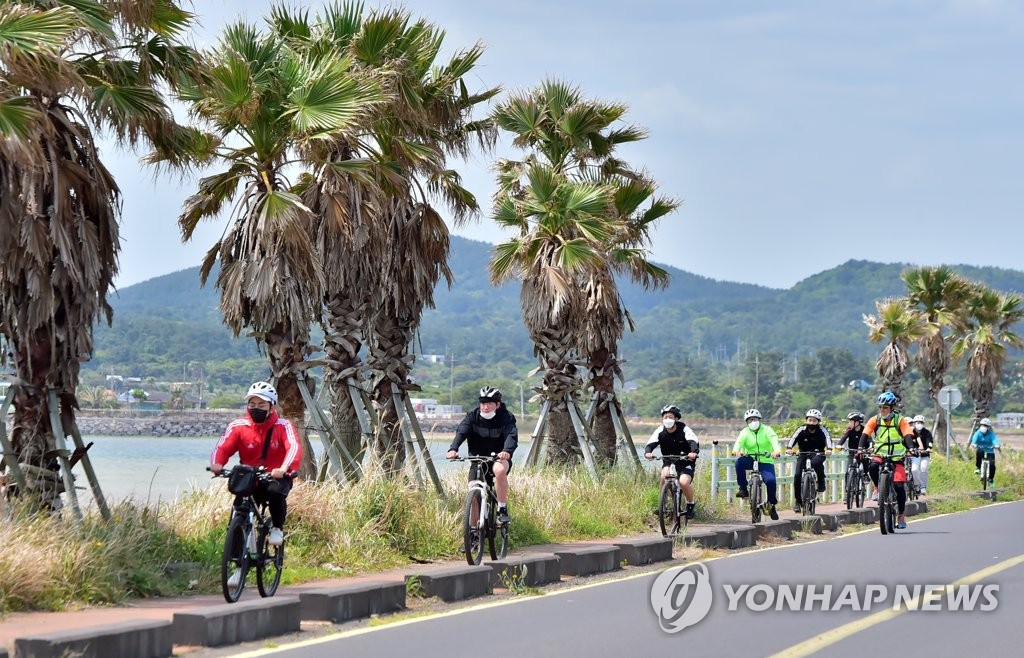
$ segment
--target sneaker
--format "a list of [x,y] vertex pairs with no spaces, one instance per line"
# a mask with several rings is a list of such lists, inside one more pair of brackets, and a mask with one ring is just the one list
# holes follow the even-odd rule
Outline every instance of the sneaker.
[[481,544],[481,537],[479,531],[474,531],[471,536],[471,552],[475,554],[479,551]]
[[236,568],[233,572],[229,577],[227,582],[228,588],[234,588],[238,586],[241,580],[241,569]]
[[908,527],[903,516],[899,517],[898,522],[896,526],[897,529],[905,529]]
[[824,485],[819,485],[817,489],[817,492],[819,493],[823,493],[827,490],[826,489]]
[[922,488],[920,492],[921,495],[925,495],[927,494],[927,490],[926,488]]
[[769,515],[772,520],[779,520],[779,515],[776,509],[776,505],[771,505],[769,509]]
[[878,495],[877,490],[872,493],[871,498],[872,501],[877,501],[878,499]]
[[974,473],[976,474],[974,475],[980,475],[980,469],[975,469]]
[[687,503],[685,510],[685,515],[687,519],[693,519],[695,515],[695,503]]
[[991,486],[994,486],[994,479],[989,479],[988,483],[990,487]]
[[507,525],[509,522],[509,516],[507,508],[499,508],[497,516],[497,523],[500,525]]
[[796,504],[793,509],[794,513],[800,514],[802,511],[802,505],[800,504]]
[[737,498],[747,498],[749,497],[749,493],[747,489],[745,488],[740,488],[735,495],[736,495]]
[[283,533],[281,529],[276,527],[272,527],[269,534],[268,539],[268,544],[274,546],[279,546],[283,544],[284,538]]

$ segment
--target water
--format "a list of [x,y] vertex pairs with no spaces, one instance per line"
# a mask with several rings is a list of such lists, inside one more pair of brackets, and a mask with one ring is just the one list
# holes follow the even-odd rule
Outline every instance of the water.
[[[87,436],[84,441],[95,443],[88,453],[103,493],[109,502],[118,502],[129,498],[141,503],[173,502],[184,494],[195,489],[204,489],[210,486],[225,488],[224,480],[211,481],[210,475],[205,469],[218,439],[207,438],[99,436]],[[428,446],[436,467],[441,474],[453,469],[466,468],[465,464],[446,462],[445,455],[450,439],[428,441]],[[74,470],[80,502],[84,505],[91,503],[93,499],[84,471],[79,464]],[[314,452],[319,459],[324,449],[319,439],[313,438],[312,443]],[[525,457],[526,450],[518,450],[517,460]],[[236,455],[230,463],[238,463]]]

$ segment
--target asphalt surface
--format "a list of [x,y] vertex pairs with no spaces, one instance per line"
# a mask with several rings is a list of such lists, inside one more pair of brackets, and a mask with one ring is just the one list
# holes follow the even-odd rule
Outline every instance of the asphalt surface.
[[[1024,642],[1024,624],[1019,621],[1024,604],[1024,501],[988,506],[957,514],[910,521],[907,530],[883,537],[876,528],[842,537],[732,555],[703,563],[710,577],[711,607],[704,619],[673,634],[662,629],[651,603],[651,590],[662,571],[529,597],[523,597],[375,627],[352,630],[295,645],[244,651],[234,655],[287,657],[392,656],[415,652],[418,658],[445,658],[473,653],[491,657],[636,656],[664,651],[690,656],[766,656],[791,649],[788,655],[861,656],[876,650],[914,655],[943,656],[975,654],[1019,655]],[[949,585],[974,574],[975,610],[948,610],[945,597],[928,601],[941,609],[893,613],[898,585],[905,585],[912,601],[915,586]],[[765,602],[769,589],[778,604],[778,584],[787,584],[792,592],[814,586],[819,598],[794,604],[790,600],[762,611],[751,610]],[[701,612],[693,587],[664,610],[669,628],[682,608],[684,620]],[[762,586],[754,597],[735,596],[735,610],[729,610],[730,595],[743,586]],[[845,587],[855,599],[840,603]],[[874,595],[874,603],[862,607],[865,596]],[[823,639],[817,636],[831,631],[839,636]],[[821,596],[826,585],[832,585],[831,595]],[[995,608],[986,612],[976,608],[984,605]],[[665,575],[656,592],[664,591]]]

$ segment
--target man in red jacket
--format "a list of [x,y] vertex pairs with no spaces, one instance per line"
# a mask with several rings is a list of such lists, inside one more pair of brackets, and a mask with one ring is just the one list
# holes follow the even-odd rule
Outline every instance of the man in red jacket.
[[[279,416],[276,407],[278,399],[276,389],[267,382],[255,382],[249,389],[246,396],[248,411],[247,416],[236,419],[229,424],[216,446],[211,456],[211,471],[218,475],[232,456],[237,453],[242,464],[252,466],[262,466],[269,470],[274,480],[268,483],[262,483],[253,496],[257,501],[266,500],[269,508],[273,526],[268,538],[268,544],[279,545],[283,543],[283,528],[287,511],[287,497],[292,485],[292,479],[286,474],[299,470],[302,454],[302,448],[293,424],[288,420]],[[264,443],[269,440],[269,445],[264,449]]]

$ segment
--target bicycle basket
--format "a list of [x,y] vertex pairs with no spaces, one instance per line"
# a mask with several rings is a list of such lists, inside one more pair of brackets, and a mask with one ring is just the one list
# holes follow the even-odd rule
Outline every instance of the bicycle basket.
[[251,466],[237,465],[232,470],[228,480],[228,489],[232,494],[244,496],[250,495],[255,492],[258,485],[258,477],[256,468]]

